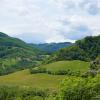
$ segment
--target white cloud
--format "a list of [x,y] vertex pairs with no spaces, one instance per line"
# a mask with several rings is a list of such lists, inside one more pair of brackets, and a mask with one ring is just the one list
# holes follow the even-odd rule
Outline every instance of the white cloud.
[[65,37],[61,34],[57,33],[57,34],[48,35],[48,39],[47,37],[45,40],[46,43],[57,42],[55,43],[62,42],[75,42],[75,40],[66,39],[66,37]]
[[100,33],[100,1],[98,0],[45,0],[47,1],[41,0],[1,0],[0,3],[0,31],[4,32],[12,36],[18,37],[26,41],[27,42],[54,42],[73,41],[89,35],[99,35]]

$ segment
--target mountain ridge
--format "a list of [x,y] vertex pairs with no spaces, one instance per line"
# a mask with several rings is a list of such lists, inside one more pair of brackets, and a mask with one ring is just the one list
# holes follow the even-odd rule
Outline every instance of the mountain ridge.
[[74,43],[68,42],[62,42],[60,43],[48,43],[34,44],[28,44],[31,46],[39,49],[47,53],[47,54],[51,54],[62,48],[72,45]]
[[85,38],[81,40],[77,40],[72,46],[66,47],[63,48],[54,53],[54,54],[47,59],[47,63],[49,63],[53,61],[68,60],[81,60],[88,61],[95,60],[99,55],[100,57],[100,35],[98,36],[91,36],[85,37]]
[[26,43],[23,41],[19,39],[15,38],[9,36],[4,33],[0,32],[0,75],[7,74],[11,72],[15,72],[13,71],[24,69],[31,66],[36,66],[38,60],[39,62],[40,58],[39,59],[38,55],[40,51],[37,49],[30,46]]

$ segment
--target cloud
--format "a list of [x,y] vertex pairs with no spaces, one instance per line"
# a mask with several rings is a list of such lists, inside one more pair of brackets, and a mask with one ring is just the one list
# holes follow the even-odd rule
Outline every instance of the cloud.
[[90,35],[99,35],[100,33],[100,1],[98,0],[45,0],[47,1],[41,0],[1,0],[0,3],[0,31],[4,32],[10,35],[10,36],[14,36],[22,39],[27,42],[32,42],[36,43],[45,42],[61,42],[70,41],[72,42],[76,40],[84,37]]

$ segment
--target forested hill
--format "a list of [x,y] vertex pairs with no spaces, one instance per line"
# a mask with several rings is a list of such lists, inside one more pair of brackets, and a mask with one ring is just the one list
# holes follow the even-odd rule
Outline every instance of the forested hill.
[[99,55],[100,57],[100,36],[89,36],[81,40],[76,41],[76,43],[69,47],[66,47],[61,49],[52,55],[47,61],[48,62],[56,61],[61,60],[83,60],[88,61],[96,59]]
[[62,48],[72,45],[72,43],[68,42],[65,42],[61,43],[51,43],[37,44],[30,44],[31,46],[39,49],[43,51],[48,54],[49,54],[53,53]]
[[0,33],[0,38],[3,37],[9,37],[9,36],[1,32]]
[[37,56],[39,52],[39,50],[30,46],[26,43],[19,39],[11,37],[1,32],[0,33],[0,74],[3,75],[1,74],[6,74],[16,70],[23,69],[27,67],[29,67],[35,64],[37,64],[37,61],[41,59],[37,59],[40,57]]
[[8,46],[21,47],[21,48],[34,50],[36,53],[37,51],[37,49],[35,48],[33,48],[23,41],[19,39],[11,37],[1,32],[0,33],[0,46]]

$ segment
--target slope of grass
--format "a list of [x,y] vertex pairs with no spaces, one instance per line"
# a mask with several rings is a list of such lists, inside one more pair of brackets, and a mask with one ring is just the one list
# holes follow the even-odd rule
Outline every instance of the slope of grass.
[[42,66],[40,67],[46,68],[48,70],[53,71],[66,70],[70,69],[72,71],[79,71],[83,72],[87,70],[89,65],[89,62],[87,62],[76,60],[72,60],[74,61],[60,61],[49,64]]
[[[64,75],[51,75],[43,73],[34,74],[30,74],[30,72],[27,68],[27,70],[19,71],[8,75],[2,76],[0,76],[0,85],[6,85],[26,87],[40,88],[45,89],[45,88],[54,89],[54,90],[58,89],[60,82],[66,77],[68,76]],[[83,72],[87,70],[88,68],[88,62],[81,61],[75,60],[73,61],[61,61],[53,63],[46,65],[40,66],[46,68],[48,70],[54,71],[65,70],[69,69],[73,71],[79,71]]]
[[7,75],[3,76],[0,76],[0,85],[6,85],[15,86],[28,87],[39,88],[43,88],[43,89],[47,88],[56,90],[59,86],[59,83],[62,82],[60,81],[66,77],[67,76],[64,76],[60,75],[62,76],[58,75],[60,76],[55,75],[41,74],[30,74],[29,70],[22,70],[24,71],[19,71],[12,74]]

